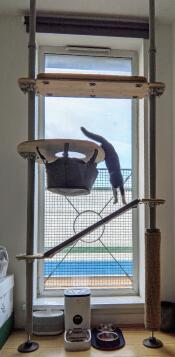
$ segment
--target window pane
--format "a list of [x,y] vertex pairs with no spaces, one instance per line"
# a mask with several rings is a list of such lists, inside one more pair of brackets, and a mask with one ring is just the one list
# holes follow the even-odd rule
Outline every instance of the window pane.
[[94,73],[122,75],[131,75],[131,58],[122,58],[100,57],[82,56],[66,55],[55,55],[51,54],[51,55],[47,54],[45,57],[45,72],[50,72],[59,73],[63,72],[70,73],[68,72],[75,73]]
[[[131,145],[131,100],[108,99],[70,98],[61,98],[47,97],[45,100],[45,138],[62,138],[83,139],[87,139],[80,129],[81,125],[88,129],[88,130],[103,136],[112,143],[118,153],[122,168],[131,168],[131,152],[132,154]],[[105,167],[103,162],[99,167]]]
[[[64,250],[50,260],[44,262],[43,273],[45,280],[44,289],[56,289],[79,286],[88,286],[95,289],[108,289],[133,288],[133,274],[134,270],[133,251],[133,225],[132,210],[106,225],[100,228],[72,246]],[[81,132],[80,127],[83,126],[89,130],[105,137],[115,148],[119,156],[125,184],[125,189],[127,202],[131,201],[133,189],[132,180],[133,171],[132,162],[132,101],[128,99],[66,98],[45,97],[45,138],[54,138],[87,139]],[[55,246],[65,240],[114,211],[122,205],[120,194],[118,204],[113,205],[113,196],[109,180],[109,175],[104,161],[98,165],[99,174],[91,194],[87,196],[65,197],[45,191],[44,224],[44,246],[45,250]],[[109,74],[132,75],[132,58],[124,58],[95,57],[87,56],[56,55],[46,54],[45,59],[45,72],[51,72],[104,73]]]
[[[58,137],[62,138],[85,139],[85,137],[80,130],[80,126],[86,127],[91,131],[99,134],[103,136],[112,143],[119,155],[122,167],[131,168],[131,100],[116,99],[78,98],[64,98],[46,97],[45,102],[45,112],[46,116],[45,125],[45,138],[54,138]],[[92,73],[101,73],[123,75],[132,75],[132,62],[131,58],[119,58],[99,57],[64,55],[45,55],[45,71],[54,73],[63,72]],[[104,167],[104,163],[100,165]]]

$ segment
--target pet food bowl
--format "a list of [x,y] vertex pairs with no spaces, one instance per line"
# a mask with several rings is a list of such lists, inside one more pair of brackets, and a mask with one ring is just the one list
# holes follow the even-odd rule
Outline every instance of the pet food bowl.
[[99,332],[97,335],[98,344],[103,347],[105,345],[106,347],[110,347],[111,345],[111,344],[115,343],[115,345],[120,343],[120,341],[119,337],[117,333],[112,331],[102,331],[104,332]]

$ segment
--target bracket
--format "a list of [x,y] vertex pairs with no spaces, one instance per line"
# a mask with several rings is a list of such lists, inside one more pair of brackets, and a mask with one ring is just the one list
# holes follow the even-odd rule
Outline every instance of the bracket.
[[37,254],[30,255],[24,254],[17,255],[16,258],[19,260],[27,260],[25,261],[30,262],[36,259],[43,259],[44,257],[45,256],[41,253],[37,253]]
[[148,91],[150,96],[160,96],[164,93],[165,87],[163,84],[159,86],[156,86],[156,83],[151,83],[149,87],[149,90]]
[[22,80],[18,80],[18,85],[19,83],[20,88],[23,92],[23,93],[27,94],[26,93],[32,92],[36,93],[35,92],[36,81],[32,79],[28,79],[27,81],[23,78],[20,79]]
[[141,199],[140,202],[140,203],[148,205],[151,207],[152,207],[166,203],[165,202],[165,201],[164,199],[148,198],[143,198],[145,199]]

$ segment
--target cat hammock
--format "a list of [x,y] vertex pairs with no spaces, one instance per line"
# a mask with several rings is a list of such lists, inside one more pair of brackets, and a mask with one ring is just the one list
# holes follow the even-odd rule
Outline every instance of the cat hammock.
[[[101,146],[98,145],[93,142],[85,140],[61,139],[50,139],[44,140],[28,141],[18,144],[18,153],[23,157],[29,159],[33,158],[35,160],[39,163],[44,163],[47,174],[47,189],[52,192],[61,194],[67,196],[74,196],[86,194],[89,194],[98,174],[96,166],[100,161],[104,160],[104,152]],[[68,157],[71,152],[76,156],[76,154],[84,154],[82,159],[75,157]]]
[[[149,229],[146,230],[145,239],[146,284],[145,299],[145,327],[152,331],[152,336],[142,342],[146,347],[155,348],[162,346],[162,342],[155,338],[153,332],[159,329],[160,323],[160,232],[156,225],[156,205],[164,202],[156,199],[156,97],[163,93],[164,88],[164,84],[155,80],[156,68],[155,27],[155,0],[149,0],[149,19],[150,39],[149,62],[149,82],[143,77],[133,77],[123,78],[115,76],[112,79],[107,76],[93,75],[89,76],[68,74],[41,74],[35,77],[36,47],[35,43],[36,23],[36,0],[30,0],[29,49],[29,68],[28,79],[19,79],[19,84],[22,90],[28,93],[28,141],[34,141],[35,137],[35,95],[49,95],[61,96],[65,95],[82,97],[123,98],[141,98],[148,95],[149,105],[149,163],[150,177],[149,181],[150,193],[149,191],[150,199],[141,202],[149,205]],[[39,345],[31,340],[33,328],[33,265],[34,259],[45,258],[43,255],[34,255],[34,209],[35,161],[36,157],[41,160],[45,159],[40,146],[32,152],[23,148],[21,143],[20,153],[28,158],[28,179],[27,234],[26,255],[20,258],[26,260],[26,325],[27,341],[17,349],[21,352],[31,352],[38,349]],[[93,230],[96,228],[91,226],[86,232],[80,232],[78,237],[72,237],[71,241],[63,242],[61,246],[54,247],[54,251],[47,252],[48,257],[64,248],[68,244],[72,243],[73,239],[79,239],[82,235],[89,233],[89,229]],[[130,202],[129,206],[122,207],[120,212],[116,212],[116,216],[125,212],[126,210],[138,205],[140,200]],[[66,157],[66,147],[62,149]],[[108,218],[104,221],[97,224],[107,223]],[[53,159],[53,151],[51,155]],[[27,145],[33,145],[29,143]]]

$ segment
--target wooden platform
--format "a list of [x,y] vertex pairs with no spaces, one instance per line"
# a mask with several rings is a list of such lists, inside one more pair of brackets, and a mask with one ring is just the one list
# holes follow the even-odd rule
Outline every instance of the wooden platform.
[[157,95],[162,95],[165,87],[164,83],[159,82],[155,83],[148,83],[146,78],[142,76],[124,76],[97,74],[53,73],[40,73],[35,80],[27,78],[20,78],[18,82],[21,89],[25,92],[34,90],[37,95],[47,96],[62,97],[96,98],[143,98],[149,95],[150,90],[156,89]]
[[93,155],[96,148],[98,152],[95,162],[98,163],[101,161],[103,161],[105,156],[104,151],[101,146],[92,141],[86,140],[63,139],[38,139],[40,140],[26,141],[19,144],[17,148],[18,153],[23,157],[28,158],[31,154],[35,158],[38,163],[43,163],[39,156],[37,150],[37,146],[41,153],[45,158],[49,162],[55,161],[57,158],[56,154],[60,153],[64,151],[64,144],[69,142],[69,152],[74,152],[83,154],[85,156],[81,159],[87,163]]
[[[175,334],[167,334],[160,332],[156,333],[156,337],[162,341],[164,345],[162,348],[156,349],[150,349],[143,346],[143,340],[149,336],[149,332],[144,330],[144,328],[140,326],[136,327],[126,327],[122,329],[126,344],[122,349],[114,351],[108,351],[108,352],[97,350],[91,347],[90,350],[82,352],[66,352],[63,345],[63,335],[59,336],[55,336],[45,337],[34,336],[33,340],[37,341],[41,347],[38,350],[30,354],[33,357],[37,356],[44,357],[98,357],[102,356],[119,357],[137,357],[156,356],[162,357],[175,356]],[[18,353],[17,348],[20,344],[24,342],[26,337],[24,332],[19,332],[17,331],[12,334],[3,348],[0,353],[0,357],[9,357],[26,356],[27,354]]]

